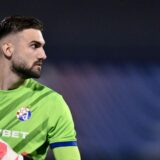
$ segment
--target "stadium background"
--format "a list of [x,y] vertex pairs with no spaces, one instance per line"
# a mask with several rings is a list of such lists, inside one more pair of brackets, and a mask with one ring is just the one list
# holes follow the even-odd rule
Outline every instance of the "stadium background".
[[[13,0],[11,1],[1,1],[0,8],[0,18],[10,15],[21,15],[34,16],[42,20],[45,25],[44,35],[46,42],[45,48],[48,58],[44,66],[43,73],[40,81],[44,83],[62,94],[69,105],[73,115],[77,132],[78,142],[83,160],[149,160],[160,159],[160,60],[160,1],[150,0],[107,0],[103,1],[93,0],[77,1],[79,0],[55,1],[48,0],[42,1],[35,0],[29,1],[22,0],[20,1]],[[50,151],[47,159],[51,159]]]

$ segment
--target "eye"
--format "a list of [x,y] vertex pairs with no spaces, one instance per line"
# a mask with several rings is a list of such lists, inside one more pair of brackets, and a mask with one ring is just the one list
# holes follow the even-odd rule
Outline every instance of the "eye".
[[38,48],[40,46],[38,44],[34,43],[35,44],[31,44],[31,47],[34,49]]

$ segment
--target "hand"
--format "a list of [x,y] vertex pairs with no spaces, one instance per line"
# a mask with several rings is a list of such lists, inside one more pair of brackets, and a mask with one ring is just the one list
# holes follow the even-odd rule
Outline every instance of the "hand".
[[23,160],[23,156],[22,156],[18,154],[14,151],[13,150],[7,143],[2,140],[0,140],[0,160]]

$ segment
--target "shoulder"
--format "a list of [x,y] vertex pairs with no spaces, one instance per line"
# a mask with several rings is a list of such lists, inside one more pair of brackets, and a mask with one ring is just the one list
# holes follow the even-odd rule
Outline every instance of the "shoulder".
[[26,88],[32,91],[39,92],[45,92],[49,91],[55,93],[57,92],[55,91],[54,90],[39,82],[33,79],[27,79],[25,85],[24,84],[25,88]]
[[62,95],[61,97],[61,94],[52,89],[45,85],[33,79],[27,79],[26,84],[25,82],[24,88],[25,88],[34,95],[42,98],[52,99],[53,100],[54,98],[54,102],[56,99],[61,99]]

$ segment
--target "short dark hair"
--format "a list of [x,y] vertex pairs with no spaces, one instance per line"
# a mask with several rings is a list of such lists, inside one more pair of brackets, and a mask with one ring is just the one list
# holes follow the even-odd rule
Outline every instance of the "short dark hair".
[[0,39],[11,33],[16,33],[24,30],[25,29],[31,29],[29,28],[37,29],[41,31],[43,31],[43,23],[38,19],[33,17],[19,16],[8,16],[10,17],[6,17],[1,21],[0,22]]

